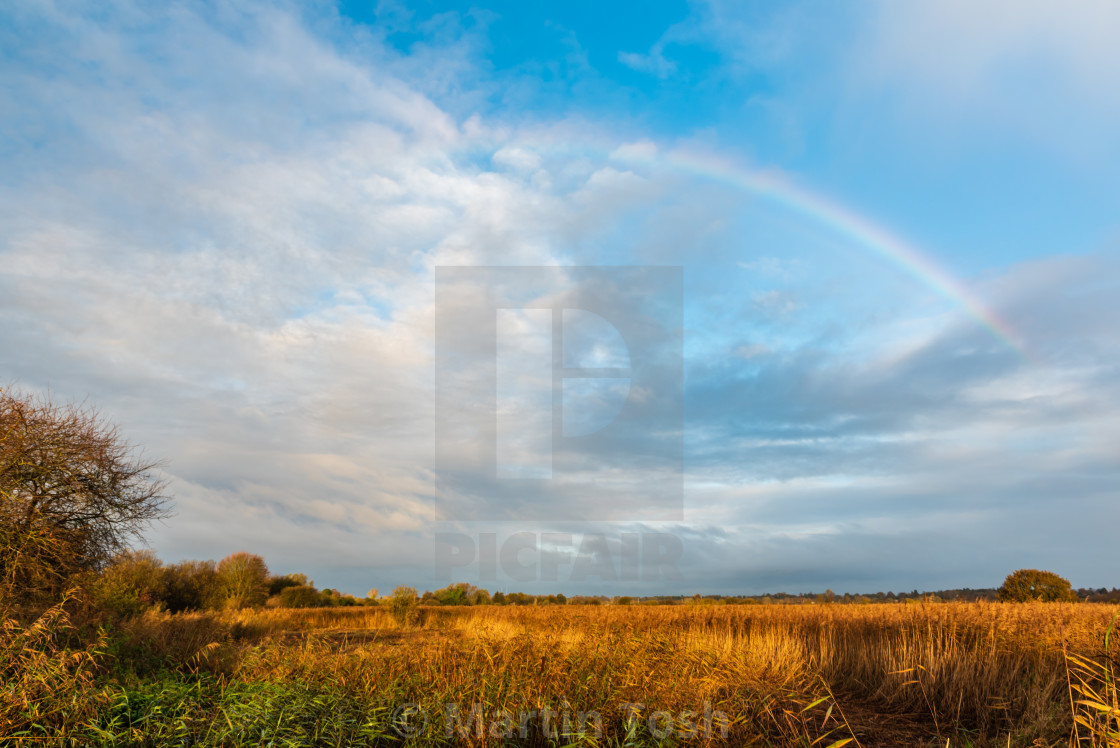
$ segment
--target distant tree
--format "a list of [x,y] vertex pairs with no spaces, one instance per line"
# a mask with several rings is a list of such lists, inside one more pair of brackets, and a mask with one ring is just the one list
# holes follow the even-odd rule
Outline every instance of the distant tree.
[[507,601],[504,593],[499,590],[494,593],[492,597],[492,601],[494,605],[505,605]]
[[89,585],[93,600],[101,608],[122,616],[136,615],[147,609],[164,605],[167,597],[167,574],[161,562],[151,550],[126,551],[118,555]]
[[165,601],[169,612],[178,612],[221,607],[222,603],[221,594],[218,588],[216,566],[213,560],[205,561],[185,561],[165,567],[166,586]]
[[238,552],[225,557],[217,566],[217,580],[223,602],[223,607],[235,609],[263,605],[268,597],[268,581],[269,575],[267,566],[260,556],[244,552]]
[[479,588],[473,591],[470,596],[469,604],[474,605],[490,605],[492,601],[490,594],[486,589]]
[[1094,591],[1090,590],[1087,598],[1090,602],[1113,603],[1120,603],[1120,589],[1114,588],[1110,590],[1102,587]]
[[389,610],[400,625],[409,625],[415,622],[417,615],[418,598],[415,588],[401,585],[395,588],[389,599]]
[[998,591],[999,600],[1006,602],[1020,602],[1037,601],[1046,602],[1067,601],[1074,602],[1078,601],[1077,594],[1073,592],[1069,581],[1052,572],[1032,569],[1022,569],[1014,572],[1007,577]]
[[286,575],[270,577],[268,581],[268,596],[279,595],[283,589],[288,587],[305,586],[315,586],[308,581],[306,574],[298,573],[295,573]]
[[284,587],[279,594],[281,607],[290,608],[305,608],[318,607],[323,603],[321,593],[312,586],[304,585]]
[[152,521],[168,516],[165,484],[155,476],[159,464],[145,459],[96,410],[78,405],[55,405],[49,400],[0,388],[0,597],[19,600],[49,599],[65,588],[78,573],[104,568],[113,557],[126,549]]
[[458,606],[462,606],[471,604],[471,596],[478,590],[474,586],[467,583],[457,583],[431,593],[432,595],[441,605]]
[[326,588],[320,594],[320,605],[332,607],[346,607],[358,605],[359,601],[353,596],[332,588]]

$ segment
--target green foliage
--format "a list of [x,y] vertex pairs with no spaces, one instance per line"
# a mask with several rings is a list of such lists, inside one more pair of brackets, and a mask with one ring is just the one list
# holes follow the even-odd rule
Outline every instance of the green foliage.
[[466,583],[457,583],[433,592],[432,596],[440,605],[457,606],[461,606],[473,604],[473,600],[479,590],[475,587]]
[[395,744],[396,734],[390,730],[390,707],[370,703],[332,684],[307,685],[297,682],[224,682],[209,676],[186,678],[166,675],[158,680],[133,682],[111,691],[112,702],[99,713],[99,719],[87,728],[86,744],[108,746],[163,745],[226,746],[363,746]]
[[1000,600],[1004,602],[1028,602],[1032,601],[1049,602],[1078,602],[1077,594],[1073,592],[1069,581],[1052,572],[1032,569],[1021,569],[1010,574],[999,589],[998,594]]

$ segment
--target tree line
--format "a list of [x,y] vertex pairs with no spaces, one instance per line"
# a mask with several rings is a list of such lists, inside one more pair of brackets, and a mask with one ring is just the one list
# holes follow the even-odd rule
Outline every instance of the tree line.
[[187,561],[165,565],[150,551],[129,551],[122,554],[88,582],[87,587],[93,601],[101,608],[122,615],[135,614],[152,608],[174,612],[251,608],[265,606],[296,608],[375,604],[377,591],[372,589],[369,598],[361,599],[330,589],[318,590],[305,574],[271,575],[263,558],[247,552],[232,553],[219,561]]

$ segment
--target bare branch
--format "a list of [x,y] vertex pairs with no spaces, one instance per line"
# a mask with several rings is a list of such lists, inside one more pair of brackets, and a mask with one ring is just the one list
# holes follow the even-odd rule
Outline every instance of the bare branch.
[[0,389],[0,591],[19,598],[55,593],[73,574],[102,567],[110,558],[138,539],[150,523],[170,514],[165,482],[158,475],[160,463],[148,460],[94,409],[82,404],[55,405],[48,399]]

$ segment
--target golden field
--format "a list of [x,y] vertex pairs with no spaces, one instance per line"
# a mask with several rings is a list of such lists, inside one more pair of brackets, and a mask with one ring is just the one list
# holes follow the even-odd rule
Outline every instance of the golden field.
[[[24,677],[24,691],[40,701],[38,712],[8,687],[1,723],[32,736],[37,713],[44,739],[106,745],[366,745],[433,744],[678,745],[730,742],[741,745],[936,745],[941,746],[1116,745],[1120,719],[1115,687],[1116,643],[1106,652],[1106,635],[1120,607],[1084,604],[933,603],[870,605],[768,605],[420,607],[411,620],[397,621],[385,607],[241,611],[216,614],[146,614],[109,633],[90,663],[77,662],[82,651],[59,649],[76,662],[72,673],[43,670],[43,663],[18,665],[8,629],[7,677]],[[80,689],[84,708],[50,710],[53,688],[33,686],[49,674],[54,688]]]

